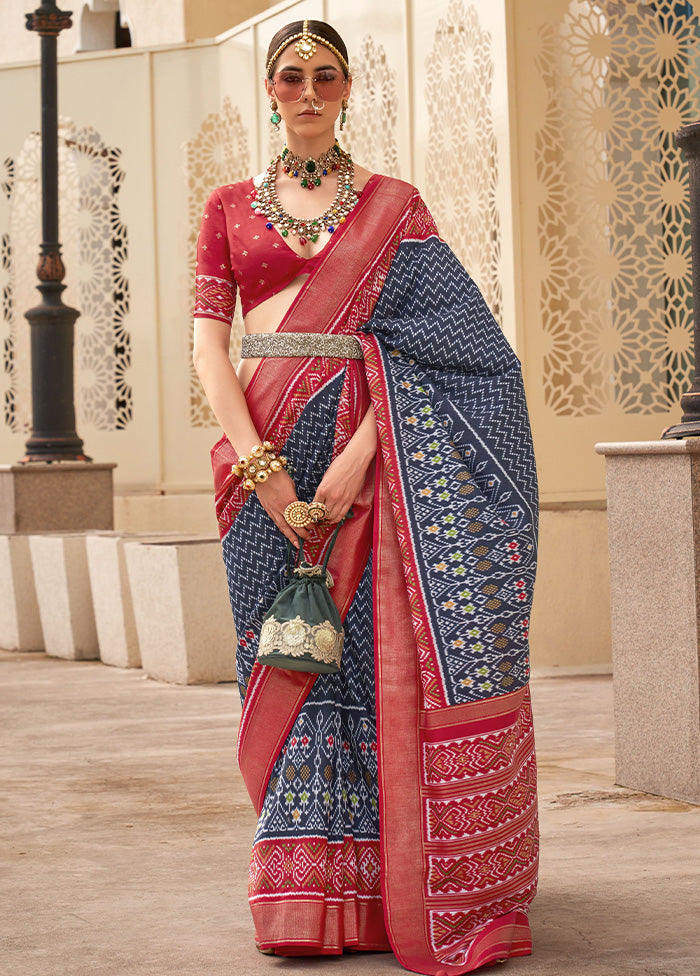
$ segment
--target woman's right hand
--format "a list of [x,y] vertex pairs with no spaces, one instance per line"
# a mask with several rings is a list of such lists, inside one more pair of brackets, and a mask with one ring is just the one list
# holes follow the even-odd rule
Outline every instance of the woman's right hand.
[[305,540],[311,537],[307,528],[299,528],[295,530],[287,523],[284,517],[284,510],[291,503],[297,500],[297,496],[294,482],[286,471],[282,470],[271,474],[265,482],[257,483],[255,491],[261,505],[281,532],[298,548],[299,544],[297,535]]

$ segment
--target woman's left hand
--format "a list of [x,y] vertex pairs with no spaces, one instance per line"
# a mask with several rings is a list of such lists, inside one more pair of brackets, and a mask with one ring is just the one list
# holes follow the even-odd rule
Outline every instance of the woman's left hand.
[[363,464],[347,446],[330,464],[317,489],[313,501],[324,503],[328,511],[326,523],[338,523],[347,513],[359,495],[365,479],[368,463]]

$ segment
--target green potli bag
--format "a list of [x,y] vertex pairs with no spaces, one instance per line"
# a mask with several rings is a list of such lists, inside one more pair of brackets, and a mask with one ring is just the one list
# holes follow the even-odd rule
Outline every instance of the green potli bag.
[[327,567],[338,533],[346,518],[352,517],[352,511],[335,528],[322,565],[311,565],[303,559],[301,538],[296,560],[292,561],[292,544],[288,541],[287,564],[287,575],[292,580],[277,596],[263,620],[257,657],[259,664],[312,673],[339,673],[344,634],[339,612],[329,592],[334,583]]

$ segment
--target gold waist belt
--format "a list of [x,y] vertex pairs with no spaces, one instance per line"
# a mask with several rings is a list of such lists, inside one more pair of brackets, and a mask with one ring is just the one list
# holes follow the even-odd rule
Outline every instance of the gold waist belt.
[[241,358],[288,357],[334,357],[352,359],[363,359],[362,343],[354,336],[345,334],[291,333],[260,333],[246,334],[242,337]]

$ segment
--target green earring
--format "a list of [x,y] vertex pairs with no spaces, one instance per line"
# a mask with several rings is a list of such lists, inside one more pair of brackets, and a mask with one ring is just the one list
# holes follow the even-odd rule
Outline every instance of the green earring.
[[347,120],[347,115],[348,101],[344,98],[342,104],[342,109],[340,119],[340,123],[339,127],[341,131],[342,131]]
[[281,121],[281,116],[278,111],[278,104],[273,98],[270,102],[270,108],[272,113],[270,117],[270,122],[276,129],[279,133],[279,125]]

